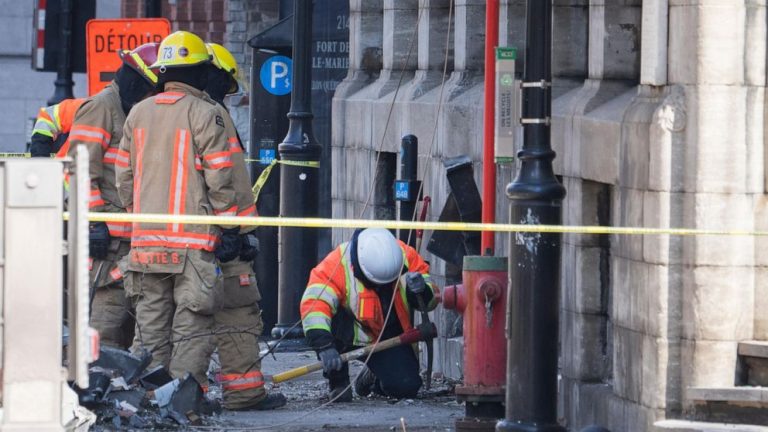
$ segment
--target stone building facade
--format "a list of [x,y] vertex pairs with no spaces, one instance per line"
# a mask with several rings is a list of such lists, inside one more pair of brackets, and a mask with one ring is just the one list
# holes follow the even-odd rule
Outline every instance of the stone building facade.
[[[50,72],[39,72],[32,69],[33,17],[36,1],[0,0],[0,41],[0,110],[4,114],[0,119],[0,152],[24,152],[30,138],[34,121],[40,108],[46,105],[46,101],[53,96],[56,73]],[[120,0],[96,0],[96,16],[100,18],[112,18],[120,16]],[[75,97],[84,97],[87,92],[85,74],[76,73],[73,77],[74,84],[73,91]]]
[[[552,143],[558,155],[554,165],[568,191],[563,213],[565,224],[768,231],[765,115],[767,13],[765,0],[554,0],[553,68],[554,84]],[[768,304],[768,257],[765,237],[737,236],[563,236],[562,291],[561,306],[561,367],[560,410],[563,423],[573,430],[595,422],[616,431],[670,430],[679,426],[670,419],[761,421],[749,408],[764,407],[768,394],[762,387],[744,387],[740,384],[761,384],[758,364],[750,360],[758,350],[747,341],[768,341],[768,319],[761,306]],[[443,161],[464,154],[474,161],[476,182],[482,189],[481,176],[484,17],[485,0],[350,0],[350,71],[336,92],[333,107],[333,215],[337,218],[373,218],[375,204],[386,201],[387,187],[368,195],[376,180],[366,173],[396,171],[400,137],[411,132],[420,139],[419,174],[434,205],[427,219],[436,220],[449,192]],[[243,66],[250,63],[246,40],[278,21],[280,0],[164,0],[163,11],[177,29],[188,29],[227,45]],[[439,310],[434,314],[441,327],[438,369],[450,376],[461,376],[460,323],[455,315]],[[524,47],[525,1],[503,0],[499,46]],[[20,64],[29,60],[20,44],[0,46],[0,82],[18,87]],[[48,92],[30,102],[0,85],[5,113],[33,112]],[[517,168],[513,165],[498,165],[497,221],[508,221],[504,190]],[[9,29],[32,16],[27,2],[1,1]],[[18,118],[6,116],[0,123],[0,138],[21,137]],[[249,137],[246,98],[234,102],[243,137]],[[143,0],[122,0],[122,16],[141,16]],[[445,281],[451,273],[440,259],[430,256],[435,274]],[[497,234],[497,255],[506,255],[507,236]],[[348,237],[341,229],[334,234],[336,242]],[[35,80],[24,88],[40,88]]]
[[[741,230],[766,229],[765,162],[766,2],[753,0],[703,1],[655,0],[554,0],[554,88],[552,142],[557,154],[554,167],[569,192],[564,203],[564,224]],[[742,388],[747,341],[768,338],[768,322],[761,308],[767,300],[765,239],[747,236],[602,236],[564,235],[562,261],[560,410],[563,422],[572,430],[595,422],[620,432],[675,428],[674,418],[760,422],[745,406],[763,406],[763,388]],[[436,204],[428,219],[436,220],[449,192],[443,162],[450,157],[467,154],[474,162],[476,180],[480,186],[482,135],[483,56],[485,0],[454,0],[451,12],[449,0],[350,0],[350,72],[337,91],[333,107],[334,218],[372,217],[372,210],[364,210],[374,179],[359,174],[394,168],[386,163],[396,158],[400,136],[411,132],[420,138],[420,176],[424,177],[425,191]],[[525,1],[502,0],[501,46],[523,47]],[[508,202],[503,192],[516,167],[499,165],[497,219],[506,222]],[[441,341],[442,369],[450,374],[458,360],[448,338]],[[506,254],[505,236],[497,235],[497,255]],[[451,329],[452,316],[438,312],[444,329]],[[444,86],[440,86],[446,51],[449,71]],[[432,259],[436,274],[447,274],[439,259]],[[370,52],[382,52],[382,63],[370,62]]]

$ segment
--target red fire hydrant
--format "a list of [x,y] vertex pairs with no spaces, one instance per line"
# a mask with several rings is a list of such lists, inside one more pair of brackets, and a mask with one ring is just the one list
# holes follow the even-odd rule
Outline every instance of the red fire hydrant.
[[507,257],[465,256],[463,263],[463,284],[445,287],[442,294],[442,305],[448,309],[454,309],[463,315],[464,357],[464,381],[462,386],[456,386],[457,401],[465,403],[465,417],[456,421],[456,431],[495,430],[496,420],[504,417],[504,409],[506,374],[506,344],[505,329],[508,282]]

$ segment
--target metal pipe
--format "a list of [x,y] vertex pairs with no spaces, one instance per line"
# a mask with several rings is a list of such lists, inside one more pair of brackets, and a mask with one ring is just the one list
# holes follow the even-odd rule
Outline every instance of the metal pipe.
[[145,18],[157,18],[162,17],[162,5],[161,0],[145,0]]
[[[407,199],[399,199],[399,220],[409,221],[413,221],[416,210],[416,204],[418,200],[418,192],[419,186],[417,182],[418,160],[418,138],[413,135],[404,135],[401,141],[400,180],[408,182],[410,195]],[[411,230],[404,229],[399,231],[399,239],[413,247],[416,243],[416,239]]]
[[[510,287],[507,308],[507,377],[505,419],[496,424],[496,431],[566,431],[557,422],[557,396],[561,234],[548,234],[512,233],[510,237],[509,281]],[[518,156],[521,166],[516,179],[507,186],[507,194],[510,199],[510,223],[558,225],[562,223],[562,202],[566,192],[555,176],[552,161],[555,156],[550,143],[551,97],[552,1],[527,0],[527,40],[523,92],[523,105],[524,145]]]
[[[291,106],[287,116],[290,122],[288,133],[278,149],[281,159],[290,163],[281,165],[280,190],[280,215],[284,217],[316,218],[318,214],[319,172],[318,167],[322,148],[316,141],[312,132],[311,91],[311,70],[312,0],[294,0],[293,58]],[[280,251],[278,297],[278,323],[272,331],[272,337],[301,338],[303,334],[301,326],[293,326],[300,320],[299,303],[311,270],[317,261],[318,238],[316,230],[311,228],[286,228],[279,230]]]
[[57,77],[54,83],[55,89],[53,96],[46,102],[50,105],[57,104],[66,99],[70,99],[74,97],[73,93],[72,64],[71,66],[73,14],[73,3],[77,0],[61,0],[61,7],[60,22],[61,34],[57,70]]
[[[499,0],[488,0],[486,4],[485,70],[484,75],[484,105],[483,178],[482,223],[495,223],[496,187],[496,169],[494,153],[495,100],[495,75],[494,60],[495,48],[498,43],[499,25]],[[495,254],[495,232],[485,231],[481,235],[481,254],[491,256]]]

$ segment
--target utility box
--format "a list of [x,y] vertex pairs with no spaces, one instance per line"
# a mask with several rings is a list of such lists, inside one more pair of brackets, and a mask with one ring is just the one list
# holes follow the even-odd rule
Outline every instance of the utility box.
[[[269,29],[250,40],[253,48],[253,59],[250,84],[250,127],[249,152],[251,161],[249,165],[253,184],[266,170],[270,170],[265,183],[261,185],[257,203],[257,211],[260,216],[279,216],[280,190],[280,169],[272,169],[271,165],[279,156],[277,149],[287,134],[289,123],[287,116],[290,107],[291,93],[291,43],[282,38],[279,27]],[[254,262],[254,270],[262,297],[260,302],[264,327],[263,334],[268,335],[277,322],[278,300],[278,227],[264,226],[257,229],[261,250]]]
[[[51,159],[0,159],[0,303],[0,344],[2,416],[0,431],[61,431],[78,423],[75,412],[78,408],[77,397],[67,384],[68,377],[82,387],[88,387],[88,365],[98,347],[88,326],[88,268],[87,264],[88,236],[87,206],[89,194],[87,152],[81,147],[77,158],[83,161],[84,178],[72,178],[70,202],[74,216],[69,223],[71,227],[78,227],[79,231],[69,232],[71,244],[79,250],[70,250],[70,279],[77,282],[64,289],[64,259],[63,186],[65,162]],[[70,298],[68,318],[70,324],[69,351],[67,362],[70,369],[68,374],[63,363],[63,309],[62,300]]]

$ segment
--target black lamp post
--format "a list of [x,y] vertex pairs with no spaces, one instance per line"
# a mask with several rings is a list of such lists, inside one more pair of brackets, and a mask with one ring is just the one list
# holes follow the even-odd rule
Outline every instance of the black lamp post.
[[161,0],[145,0],[145,14],[144,14],[146,18],[157,18],[162,17],[162,5]]
[[[511,233],[510,238],[508,316],[508,354],[505,419],[496,424],[496,431],[528,431],[533,432],[566,431],[557,422],[558,353],[561,234],[527,233]],[[558,225],[562,223],[562,202],[566,192],[555,176],[552,164],[555,154],[550,144],[551,91],[552,0],[527,0],[527,44],[523,82],[523,106],[524,144],[518,156],[521,162],[521,168],[515,180],[507,186],[507,194],[510,199],[510,223]]]
[[[316,141],[312,133],[311,83],[312,0],[294,0],[293,59],[291,104],[289,114],[289,129],[284,141],[277,147],[282,162],[280,182],[280,217],[318,217],[319,170],[318,166],[322,148]],[[302,326],[293,326],[300,319],[299,310],[300,300],[311,270],[317,262],[317,230],[309,228],[281,227],[279,231],[280,250],[278,296],[278,321],[272,332],[273,337],[299,338],[303,336]]]
[[73,89],[74,83],[72,77],[73,74],[71,61],[72,45],[73,7],[74,0],[62,0],[61,4],[60,25],[61,33],[57,70],[57,77],[54,83],[55,87],[54,95],[46,102],[50,105],[57,104],[64,100],[73,98]]

